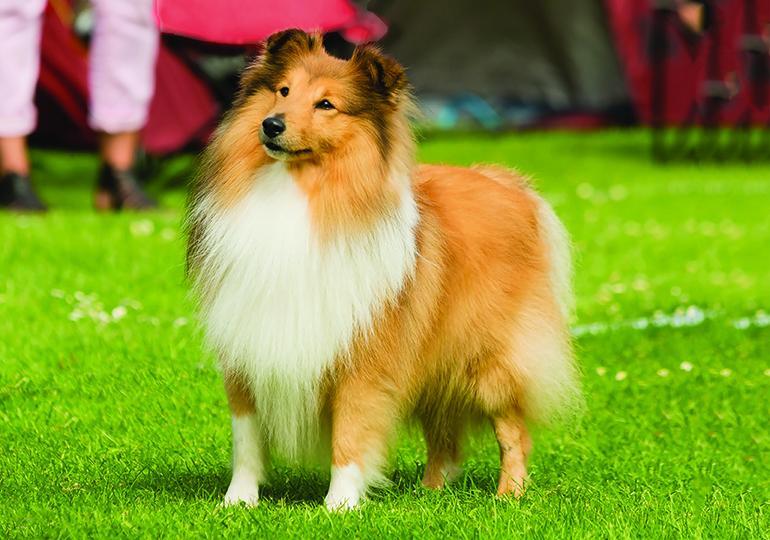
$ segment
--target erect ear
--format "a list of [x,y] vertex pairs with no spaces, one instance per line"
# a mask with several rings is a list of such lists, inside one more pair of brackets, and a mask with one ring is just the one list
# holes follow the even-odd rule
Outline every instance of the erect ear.
[[394,59],[382,53],[376,46],[370,45],[356,47],[350,61],[363,73],[376,92],[395,101],[406,90],[408,83],[404,68]]
[[278,32],[273,34],[266,39],[264,51],[266,55],[276,55],[282,52],[292,50],[299,52],[306,52],[317,48],[321,43],[321,38],[316,34],[309,34],[299,29],[294,28]]

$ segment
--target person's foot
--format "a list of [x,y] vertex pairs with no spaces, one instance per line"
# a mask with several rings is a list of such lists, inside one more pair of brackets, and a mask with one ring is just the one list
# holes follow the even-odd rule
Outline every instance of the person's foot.
[[138,210],[145,210],[157,208],[157,202],[144,193],[137,178],[132,170],[119,170],[104,164],[100,170],[95,198],[95,206],[97,210],[119,210],[123,209]]
[[5,172],[0,177],[0,208],[13,210],[15,211],[42,212],[47,210],[46,206],[37,195],[28,175],[24,175],[16,172]]

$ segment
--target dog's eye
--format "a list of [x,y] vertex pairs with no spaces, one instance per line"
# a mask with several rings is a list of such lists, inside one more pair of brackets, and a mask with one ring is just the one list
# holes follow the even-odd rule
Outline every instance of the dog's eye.
[[286,97],[289,93],[289,88],[285,86],[281,88],[280,87],[279,93],[284,97]]
[[335,108],[332,103],[328,100],[324,99],[315,104],[315,108],[325,110],[331,110]]

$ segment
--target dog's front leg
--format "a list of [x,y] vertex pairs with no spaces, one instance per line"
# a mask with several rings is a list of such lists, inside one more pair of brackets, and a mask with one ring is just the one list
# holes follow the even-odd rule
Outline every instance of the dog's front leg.
[[235,375],[225,373],[225,386],[232,417],[233,471],[232,478],[224,500],[224,506],[244,503],[248,506],[256,506],[258,502],[258,485],[264,481],[266,457],[263,438],[258,425],[253,397],[248,387],[241,378]]
[[358,377],[350,374],[340,380],[332,400],[332,460],[330,488],[324,502],[329,510],[349,510],[359,506],[366,494],[367,488],[382,478],[382,468],[385,463],[389,436],[396,422],[398,413],[398,398],[386,388],[382,380],[375,377]]

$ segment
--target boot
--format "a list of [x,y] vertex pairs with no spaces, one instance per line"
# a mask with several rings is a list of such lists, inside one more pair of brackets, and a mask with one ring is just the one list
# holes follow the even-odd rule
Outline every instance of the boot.
[[157,208],[158,203],[147,195],[142,189],[132,169],[118,170],[104,163],[101,168],[98,179],[95,197],[95,206],[97,210],[111,210],[115,211],[124,209],[137,210],[147,210]]
[[28,175],[12,172],[8,172],[0,175],[0,208],[24,212],[43,212],[47,210],[46,206],[37,195]]

